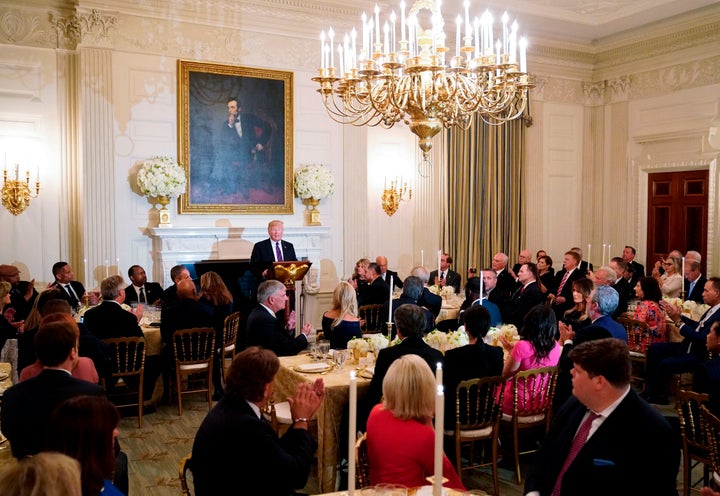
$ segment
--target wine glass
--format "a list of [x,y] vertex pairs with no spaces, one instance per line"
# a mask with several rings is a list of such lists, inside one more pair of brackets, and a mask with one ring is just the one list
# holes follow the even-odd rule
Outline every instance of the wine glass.
[[330,342],[326,340],[323,340],[319,342],[318,347],[318,351],[321,359],[327,359],[328,357],[329,352],[330,348]]
[[344,364],[347,358],[347,354],[346,350],[335,350],[333,354],[333,360],[339,370],[342,370]]

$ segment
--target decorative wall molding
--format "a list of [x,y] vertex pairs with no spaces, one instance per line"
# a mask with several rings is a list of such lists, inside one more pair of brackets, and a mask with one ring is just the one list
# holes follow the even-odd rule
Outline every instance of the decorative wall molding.
[[80,43],[93,45],[108,46],[112,46],[111,33],[118,24],[118,16],[106,14],[94,8],[90,13],[86,14],[75,12],[71,17],[60,17],[50,12],[50,23],[57,33],[58,45],[64,48],[75,49]]
[[670,93],[680,90],[715,84],[720,82],[720,54],[710,58],[699,60],[639,73],[631,76],[630,98],[634,99],[651,97]]
[[584,102],[586,106],[598,106],[604,104],[604,97],[606,85],[606,81],[602,81],[598,82],[583,82],[583,91],[585,98],[585,102]]
[[610,89],[609,98],[610,103],[616,103],[626,101],[629,99],[630,82],[631,82],[629,75],[607,80],[607,87]]
[[43,28],[41,20],[37,15],[24,15],[20,12],[14,10],[3,13],[0,17],[0,39],[10,44],[29,45],[41,44],[50,37],[50,33]]

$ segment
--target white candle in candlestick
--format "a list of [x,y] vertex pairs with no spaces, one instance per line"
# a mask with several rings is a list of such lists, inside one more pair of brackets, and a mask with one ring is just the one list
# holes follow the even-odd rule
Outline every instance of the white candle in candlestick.
[[601,266],[604,265],[605,256],[606,250],[606,245],[607,244],[603,243],[603,247],[601,261]]
[[110,277],[110,264],[106,259],[105,262],[105,278],[108,279],[106,278]]
[[405,41],[405,9],[406,5],[404,1],[404,0],[400,2],[401,14],[400,13],[401,19],[401,30],[400,37],[401,41]]
[[390,52],[395,52],[396,50],[396,15],[394,9],[391,13],[390,19],[391,23],[391,29]]
[[591,244],[588,244],[588,250],[586,256],[586,258],[588,262],[588,269],[589,267],[591,256]]
[[332,28],[330,28],[328,32],[329,44],[330,59],[330,63],[329,67],[334,67],[334,50],[333,45],[334,41],[334,32]]
[[682,263],[681,268],[681,275],[684,279],[686,277],[685,274],[685,257],[683,256],[681,260]]
[[527,42],[526,38],[522,37],[519,42],[520,54],[520,66],[519,68],[522,73],[527,73],[527,65],[526,54]]
[[393,276],[390,276],[389,289],[389,298],[388,319],[388,323],[389,325],[392,321],[392,313],[393,291]]
[[89,288],[89,277],[88,270],[87,259],[85,258],[83,259],[84,267],[84,276],[85,284],[86,288]]
[[320,35],[321,45],[321,60],[320,67],[321,69],[325,68],[325,59],[324,55],[325,39],[325,32],[326,31],[322,30]]
[[509,63],[515,64],[517,60],[517,33],[518,25],[515,20],[512,25],[510,37],[509,48]]
[[469,0],[465,0],[464,2],[465,24],[465,36],[466,38],[470,36],[470,26],[469,7],[470,3]]
[[610,243],[608,246],[608,252],[607,262],[608,264],[612,257],[612,246]]
[[437,252],[437,265],[438,269],[437,276],[439,280],[441,273],[441,260],[442,252],[443,251],[439,250]]
[[424,266],[424,250],[421,249],[421,264],[419,265]]
[[349,396],[349,416],[348,439],[348,492],[349,496],[353,496],[355,488],[355,455],[356,433],[357,394],[356,371],[352,370],[350,373]]
[[509,17],[507,13],[508,12],[504,12],[501,18],[502,24],[502,49],[503,53],[508,53],[509,42],[508,35],[508,25]]
[[121,275],[120,270],[120,265],[119,258],[116,258],[116,261],[117,275]]
[[383,39],[384,43],[384,53],[389,53],[389,25],[386,21],[383,27],[383,31],[384,37]]
[[362,46],[361,50],[367,54],[367,17],[365,12],[363,12],[362,15],[362,27],[363,25],[362,34]]
[[433,496],[442,496],[443,466],[443,456],[444,406],[444,388],[440,384],[437,388],[437,392],[435,408],[435,430],[434,473]]
[[[473,21],[474,27],[474,31],[475,51],[475,55],[478,56],[482,53],[480,51],[481,43],[479,35],[480,31],[480,20],[476,16]],[[468,54],[468,60],[472,59],[472,54]]]
[[436,374],[435,372],[436,378],[436,385],[438,386],[442,386],[443,384],[443,367],[441,362],[437,362],[436,365]]

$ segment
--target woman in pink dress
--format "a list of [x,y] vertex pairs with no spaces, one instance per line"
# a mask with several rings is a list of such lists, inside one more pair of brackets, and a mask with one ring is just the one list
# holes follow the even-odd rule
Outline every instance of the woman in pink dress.
[[503,413],[512,414],[513,410],[513,376],[518,372],[537,368],[557,365],[561,354],[562,348],[555,338],[557,331],[557,321],[551,306],[539,304],[532,308],[525,317],[523,325],[519,332],[520,340],[515,343],[510,342],[503,335],[501,339],[502,345],[509,353],[505,360],[502,376],[506,381],[503,402]]
[[[396,484],[411,488],[428,485],[427,476],[433,476],[435,436],[432,420],[435,412],[435,402],[436,386],[435,378],[428,364],[419,355],[409,354],[396,359],[391,365],[383,381],[383,401],[372,409],[367,422],[367,442],[370,480],[371,485],[384,484]],[[449,480],[443,486],[463,491],[465,489],[457,473],[447,456],[443,455],[443,476]]]
[[[647,276],[641,278],[638,282],[635,288],[635,294],[637,298],[641,300],[638,304],[634,313],[633,318],[647,323],[652,333],[652,343],[668,341],[666,326],[666,316],[665,311],[661,308],[659,303],[662,298],[662,294],[660,286],[658,282],[654,277]],[[643,342],[642,350],[644,353],[647,343]]]

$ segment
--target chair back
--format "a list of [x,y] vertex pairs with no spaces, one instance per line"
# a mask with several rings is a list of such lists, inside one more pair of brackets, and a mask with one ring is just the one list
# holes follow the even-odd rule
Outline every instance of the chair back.
[[638,354],[645,356],[647,350],[652,342],[652,331],[646,321],[639,320],[624,316],[621,316],[616,319],[626,329],[628,340],[628,344],[631,354]]
[[[103,341],[108,345],[112,362],[111,376],[109,381],[103,380],[108,398],[117,405],[124,406],[138,406],[138,427],[142,429],[143,407],[144,369],[145,361],[146,343],[144,337],[122,337],[120,338],[110,338]],[[123,380],[125,387],[121,388],[115,387],[119,378]]]
[[181,485],[182,496],[191,496],[191,494],[188,483],[188,472],[192,473],[191,463],[192,459],[192,454],[190,453],[181,459],[179,467],[179,477]]
[[361,331],[364,333],[373,333],[384,332],[383,325],[383,320],[381,315],[384,304],[369,304],[367,305],[363,305],[358,308],[358,315],[361,320]]
[[703,419],[706,436],[710,454],[709,459],[715,485],[720,484],[720,419],[709,410],[707,405],[700,405],[701,415]]
[[[499,429],[502,416],[502,406],[504,391],[504,382],[501,376],[476,378],[460,382],[456,388],[456,403],[455,407],[456,419],[454,433],[456,466],[458,474],[462,477],[462,470],[486,466],[491,466],[494,490],[494,494],[499,494],[498,470],[497,466]],[[490,442],[489,456],[482,457],[486,450],[472,450],[472,443],[481,441]],[[462,447],[463,443],[471,443],[467,466],[463,467]],[[473,453],[481,458],[479,462],[474,460]]]
[[228,356],[231,358],[236,354],[236,342],[240,325],[240,312],[238,311],[232,313],[225,318],[224,323],[223,331],[222,354],[223,357]]
[[518,372],[513,378],[513,417],[544,417],[549,427],[554,393],[559,367],[553,366],[532,369]]
[[688,496],[691,489],[695,484],[692,483],[692,475],[693,469],[698,463],[703,465],[703,484],[708,485],[709,459],[710,455],[703,418],[701,414],[700,406],[708,403],[709,394],[680,389],[676,392],[676,407],[681,431],[683,468],[683,495]]
[[355,447],[356,455],[355,457],[356,461],[356,470],[355,474],[356,486],[358,489],[370,486],[369,459],[367,445],[367,434],[363,433],[357,440]]
[[213,359],[215,338],[215,330],[211,327],[202,327],[175,331],[173,335],[173,345],[175,360],[175,370],[178,401],[178,413],[182,416],[182,395],[191,393],[204,392],[208,403],[208,409],[212,408],[211,392]]

